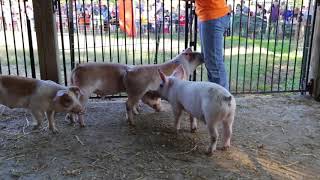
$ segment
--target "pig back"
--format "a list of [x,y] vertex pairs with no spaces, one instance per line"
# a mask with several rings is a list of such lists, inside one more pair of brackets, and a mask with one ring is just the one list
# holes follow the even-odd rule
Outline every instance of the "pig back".
[[99,92],[106,95],[119,92],[125,90],[123,83],[123,77],[129,67],[127,65],[108,63],[88,63],[86,64],[82,64],[77,67],[72,71],[71,76],[71,84],[78,87],[82,90],[86,91],[86,89],[91,89],[92,91]]
[[30,97],[35,93],[38,85],[38,80],[33,79],[29,78],[14,76],[0,76],[0,104],[2,104],[11,108],[18,107],[24,107],[28,106]]

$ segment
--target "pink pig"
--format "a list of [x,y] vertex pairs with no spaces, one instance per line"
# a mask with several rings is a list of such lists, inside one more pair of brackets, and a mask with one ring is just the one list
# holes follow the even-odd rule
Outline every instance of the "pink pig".
[[58,84],[52,81],[46,81],[16,76],[12,76],[0,75],[0,104],[4,105],[10,108],[25,108],[30,110],[34,120],[38,123],[34,126],[34,130],[40,127],[42,123],[46,116],[47,116],[49,123],[49,128],[53,133],[57,133],[58,131],[55,125],[54,118],[55,112],[71,112],[76,114],[80,114],[84,112],[84,109],[79,100],[81,93],[79,87],[66,87]]

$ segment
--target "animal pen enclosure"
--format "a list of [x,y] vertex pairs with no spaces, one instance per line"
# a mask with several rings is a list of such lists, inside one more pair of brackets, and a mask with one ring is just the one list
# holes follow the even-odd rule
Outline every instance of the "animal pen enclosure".
[[[131,23],[125,21],[129,18],[124,18],[124,24],[131,24],[135,31],[135,36],[129,36],[125,33],[126,29],[120,29],[119,22],[119,8],[116,1],[91,0],[75,1],[63,0],[54,2],[54,9],[56,24],[56,30],[58,34],[60,71],[62,83],[68,84],[69,73],[74,67],[76,63],[93,62],[112,62],[136,65],[141,64],[155,64],[164,62],[170,59],[187,47],[191,47],[195,50],[200,50],[198,23],[194,11],[194,4],[189,1],[145,1],[141,0],[133,1]],[[305,1],[279,0],[278,5],[279,10],[276,15],[270,11],[273,1],[259,0],[237,1],[231,0],[227,2],[231,9],[231,21],[229,30],[225,33],[224,48],[225,63],[227,67],[231,92],[236,93],[294,92],[305,92],[307,89],[313,32],[316,8],[314,0]],[[40,77],[37,41],[34,27],[33,8],[31,1],[9,1],[2,1],[1,8],[2,21],[1,26],[1,73],[27,76],[36,78]],[[203,65],[194,73],[194,80],[207,80],[206,70]],[[276,17],[276,21],[271,19],[271,15]]]
[[[164,110],[157,114],[146,106],[142,106],[142,113],[136,117],[137,124],[135,128],[128,127],[125,121],[125,106],[122,100],[106,101],[102,99],[92,99],[88,105],[87,128],[81,129],[76,126],[69,126],[64,119],[64,114],[57,114],[57,124],[60,132],[57,136],[48,133],[47,127],[36,131],[31,130],[29,124],[32,117],[24,110],[6,108],[0,105],[0,179],[197,179],[315,179],[319,178],[320,154],[319,148],[320,128],[319,104],[310,98],[287,92],[306,93],[310,87],[310,62],[316,18],[319,7],[314,0],[250,0],[244,1],[232,0],[227,2],[231,10],[230,16],[231,20],[230,27],[225,33],[224,44],[224,53],[231,93],[237,94],[237,112],[232,140],[232,147],[228,152],[218,151],[212,157],[208,157],[203,153],[207,145],[207,134],[204,123],[199,123],[199,130],[194,134],[189,133],[189,124],[184,120],[180,135],[175,134],[170,107],[164,102]],[[61,84],[69,85],[70,72],[77,63],[96,62],[110,62],[134,65],[147,64],[158,64],[169,60],[188,46],[200,52],[200,47],[197,18],[194,12],[194,3],[190,1],[146,0],[134,0],[129,11],[126,2],[122,7],[125,13],[123,18],[131,14],[130,22],[122,21],[130,24],[129,28],[135,28],[135,36],[129,36],[120,26],[119,0],[54,0],[52,9],[59,50],[57,65]],[[0,74],[5,75],[9,74],[42,79],[41,68],[57,68],[54,66],[40,64],[39,52],[47,47],[38,47],[35,27],[34,6],[31,0],[1,0],[0,15]],[[191,78],[197,81],[207,81],[206,67],[201,65]],[[272,13],[272,4],[278,4],[279,11]],[[256,93],[276,93],[285,92],[281,94],[252,95]],[[272,21],[270,16],[275,16],[276,20]]]

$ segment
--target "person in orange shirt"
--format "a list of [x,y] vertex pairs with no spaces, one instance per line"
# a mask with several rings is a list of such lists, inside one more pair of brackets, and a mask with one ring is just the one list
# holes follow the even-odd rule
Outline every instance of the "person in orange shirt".
[[208,74],[208,80],[215,83],[219,84],[229,90],[229,84],[227,79],[227,75],[223,57],[223,39],[225,30],[229,27],[230,19],[229,7],[227,5],[225,0],[195,0],[196,8],[196,13],[199,19],[200,24],[199,28],[200,32],[201,50],[204,56],[205,64]]

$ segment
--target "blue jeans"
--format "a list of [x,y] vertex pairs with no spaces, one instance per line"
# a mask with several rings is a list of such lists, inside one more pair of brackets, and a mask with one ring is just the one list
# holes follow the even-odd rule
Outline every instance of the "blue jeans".
[[227,78],[227,74],[224,62],[223,55],[224,31],[229,27],[230,23],[230,16],[226,14],[226,16],[216,19],[205,21],[200,21],[200,32],[201,46],[201,50],[204,55],[204,59],[206,68],[208,73],[208,80],[215,83],[219,84],[229,90],[229,84]]

